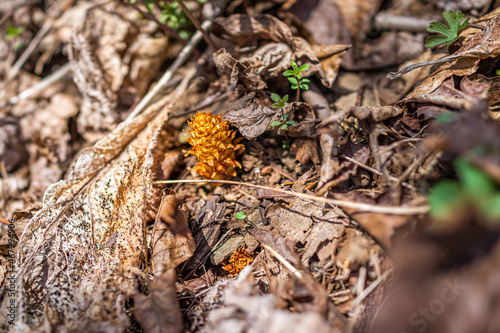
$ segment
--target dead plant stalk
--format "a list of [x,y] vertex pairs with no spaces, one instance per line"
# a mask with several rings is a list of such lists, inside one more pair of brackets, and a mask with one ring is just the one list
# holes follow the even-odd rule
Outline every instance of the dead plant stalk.
[[336,206],[357,209],[368,212],[397,215],[419,215],[428,213],[429,209],[428,205],[413,207],[405,207],[385,206],[354,202],[355,201],[340,200],[311,195],[310,194],[300,193],[259,185],[235,181],[221,180],[161,180],[154,182],[157,184],[167,184],[190,183],[200,183],[198,184],[209,183],[235,185],[257,188],[276,192],[289,195],[295,196],[301,199],[317,201]]

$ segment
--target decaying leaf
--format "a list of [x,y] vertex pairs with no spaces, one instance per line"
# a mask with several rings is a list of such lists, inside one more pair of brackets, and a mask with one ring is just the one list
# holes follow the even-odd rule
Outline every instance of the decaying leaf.
[[267,207],[266,211],[266,215],[274,229],[281,235],[285,235],[287,239],[293,242],[293,246],[300,242],[304,247],[304,252],[301,258],[301,263],[307,267],[309,259],[316,253],[322,260],[326,260],[332,253],[332,241],[336,238],[341,237],[344,231],[344,226],[342,222],[345,216],[340,210],[336,209],[325,211],[325,204],[313,204],[300,200],[291,201],[292,206],[289,208],[280,204],[273,204]]
[[182,315],[180,309],[176,296],[176,290],[175,283],[177,279],[177,275],[174,269],[170,269],[151,282],[148,289],[149,292],[147,296],[141,293],[134,294],[134,305],[135,309],[134,314],[142,329],[147,333],[180,333],[183,329]]
[[277,111],[270,108],[256,100],[254,103],[248,103],[247,107],[243,107],[223,113],[223,119],[228,121],[235,125],[243,136],[248,139],[254,139],[271,128],[270,124],[278,117]]
[[213,53],[214,63],[219,71],[228,76],[230,84],[235,86],[239,81],[244,84],[248,91],[262,90],[267,87],[266,83],[262,79],[258,73],[256,68],[252,67],[248,62],[241,62],[232,57],[226,50],[223,48]]
[[318,145],[316,139],[300,139],[295,141],[291,148],[291,154],[296,149],[296,155],[295,160],[301,164],[301,165],[305,165],[309,160],[315,164],[319,164],[320,162],[318,151]]
[[[143,229],[151,207],[159,207],[160,195],[158,186],[153,186],[159,164],[165,152],[166,143],[164,127],[172,104],[184,91],[191,76],[188,75],[175,91],[162,99],[134,118],[122,123],[108,135],[81,153],[70,168],[67,178],[49,187],[44,196],[43,208],[32,218],[20,239],[18,257],[18,273],[16,281],[18,325],[41,332],[59,330],[67,331],[84,330],[96,331],[103,325],[113,327],[113,331],[124,331],[129,325],[129,319],[125,311],[124,300],[135,293],[133,271],[140,266],[145,249]],[[3,315],[2,322],[8,319]]]
[[[372,236],[385,248],[387,249],[391,248],[391,241],[396,229],[406,224],[410,219],[408,216],[392,215],[368,212],[353,208],[344,208],[344,210],[352,219],[356,221]],[[358,202],[370,202],[371,200],[361,195],[356,195],[354,192],[347,195],[338,193],[333,196],[338,199],[347,200],[352,200]]]
[[152,250],[151,259],[154,272],[155,275],[161,275],[162,273],[174,268],[191,257],[194,251],[195,245],[191,233],[187,224],[187,217],[185,212],[181,211],[178,206],[185,200],[186,195],[166,194],[163,198],[156,218],[152,236],[151,246]]

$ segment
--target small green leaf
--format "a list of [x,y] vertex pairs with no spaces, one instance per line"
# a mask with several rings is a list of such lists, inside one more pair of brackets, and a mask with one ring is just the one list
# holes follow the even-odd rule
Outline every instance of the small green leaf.
[[307,83],[311,82],[310,79],[304,78],[299,81],[302,83]]
[[306,84],[301,84],[300,87],[302,90],[309,90],[309,86]]
[[302,72],[307,70],[311,67],[310,66],[309,64],[305,64],[301,66],[300,67],[298,70],[300,72]]
[[430,32],[441,34],[443,36],[432,36],[427,39],[426,47],[432,47],[437,46],[443,44],[449,45],[458,39],[460,32],[468,26],[469,18],[465,19],[465,17],[459,10],[454,14],[451,10],[442,14],[445,19],[449,27],[440,22],[432,22],[426,30]]
[[296,74],[291,70],[287,70],[283,72],[283,75],[286,76],[291,76]]
[[296,122],[292,120],[288,120],[290,121],[286,121],[286,124],[292,125],[296,124]]
[[451,112],[447,112],[443,114],[442,114],[435,118],[436,123],[437,122],[444,123],[449,123],[456,115],[455,113]]
[[500,193],[497,193],[497,194],[490,198],[486,204],[484,205],[483,212],[487,217],[498,220],[500,217]]
[[244,212],[238,212],[235,214],[235,218],[241,220],[241,219],[245,219],[246,215],[246,213]]
[[425,47],[429,48],[437,46],[447,42],[449,40],[448,37],[442,36],[431,36],[427,38],[426,41]]
[[429,195],[430,215],[435,218],[440,219],[446,219],[452,217],[454,213],[462,204],[463,200],[462,189],[459,183],[455,181],[445,180],[433,186],[431,190]]
[[293,77],[289,77],[287,78],[290,83],[293,84],[298,84],[299,80],[298,82],[297,78]]
[[277,103],[273,104],[270,106],[273,108],[281,108],[281,106]]
[[286,104],[289,98],[288,94],[284,96],[282,100],[284,106],[285,102]]
[[12,39],[18,37],[21,33],[25,31],[25,27],[23,26],[15,27],[11,25],[10,24],[7,28],[7,31],[5,35],[4,36],[5,39]]
[[284,120],[286,121],[289,116],[287,115],[289,114],[284,114],[283,117]]
[[281,125],[282,123],[278,121],[273,121],[271,124],[272,127],[275,127]]
[[285,130],[287,128],[287,124],[283,124],[281,127],[282,130]]
[[496,191],[496,186],[493,180],[486,174],[479,169],[475,167],[465,160],[461,158],[457,158],[455,162],[455,166],[457,170],[458,176],[465,192],[473,203],[480,204],[488,199]]
[[291,63],[293,70],[294,74],[296,74],[300,71],[299,70],[297,63],[293,61],[291,61]]
[[299,86],[296,84],[292,84],[291,87],[291,89],[296,90],[297,90]]
[[281,102],[281,98],[280,97],[278,94],[273,93],[271,94],[271,98],[274,102],[278,103]]

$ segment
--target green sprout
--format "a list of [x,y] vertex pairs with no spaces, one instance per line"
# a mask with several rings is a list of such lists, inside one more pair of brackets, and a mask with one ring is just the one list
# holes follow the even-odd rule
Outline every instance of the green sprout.
[[244,212],[240,212],[242,211],[235,213],[235,218],[241,220],[246,218],[246,213]]
[[500,219],[500,192],[495,181],[482,171],[471,164],[464,159],[458,158],[455,163],[459,181],[449,180],[444,180],[434,185],[430,192],[429,199],[429,203],[431,208],[430,213],[434,218],[441,219],[448,219],[464,205],[468,205],[474,208],[476,212],[488,219]]
[[297,101],[301,100],[300,99],[300,90],[309,90],[308,84],[310,80],[306,78],[302,78],[301,73],[311,68],[309,64],[305,64],[299,67],[296,62],[292,61],[291,60],[292,70],[287,70],[282,73],[288,79],[291,84],[291,89],[297,90]]
[[292,125],[296,122],[292,120],[286,120],[288,119],[288,115],[283,113],[283,108],[285,107],[286,103],[288,100],[288,95],[286,95],[282,98],[281,99],[279,95],[273,93],[272,95],[271,93],[271,99],[276,103],[271,105],[271,107],[281,109],[281,121],[273,121],[271,124],[272,127],[281,126],[281,129],[284,130],[289,126],[287,125]]
[[15,26],[9,25],[7,28],[6,34],[4,36],[4,40],[13,39],[17,37],[23,32],[26,30],[25,26],[13,27]]
[[444,12],[442,15],[445,19],[449,27],[440,22],[432,22],[426,30],[429,32],[440,33],[443,36],[431,36],[427,38],[425,46],[429,48],[441,45],[441,44],[450,45],[459,38],[459,34],[468,26],[469,18],[465,18],[464,14],[458,11],[454,14],[451,10],[448,12]]

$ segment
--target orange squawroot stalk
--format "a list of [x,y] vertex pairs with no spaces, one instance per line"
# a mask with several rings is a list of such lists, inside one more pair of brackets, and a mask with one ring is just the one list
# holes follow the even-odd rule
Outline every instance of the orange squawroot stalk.
[[234,139],[236,132],[229,130],[229,122],[223,121],[221,115],[214,116],[210,113],[198,112],[188,124],[192,128],[188,131],[190,136],[187,140],[193,148],[185,155],[193,154],[198,158],[198,163],[193,170],[206,179],[219,180],[226,180],[236,176],[236,168],[241,168],[241,164],[236,159],[245,149],[243,145],[238,143],[244,138]]

